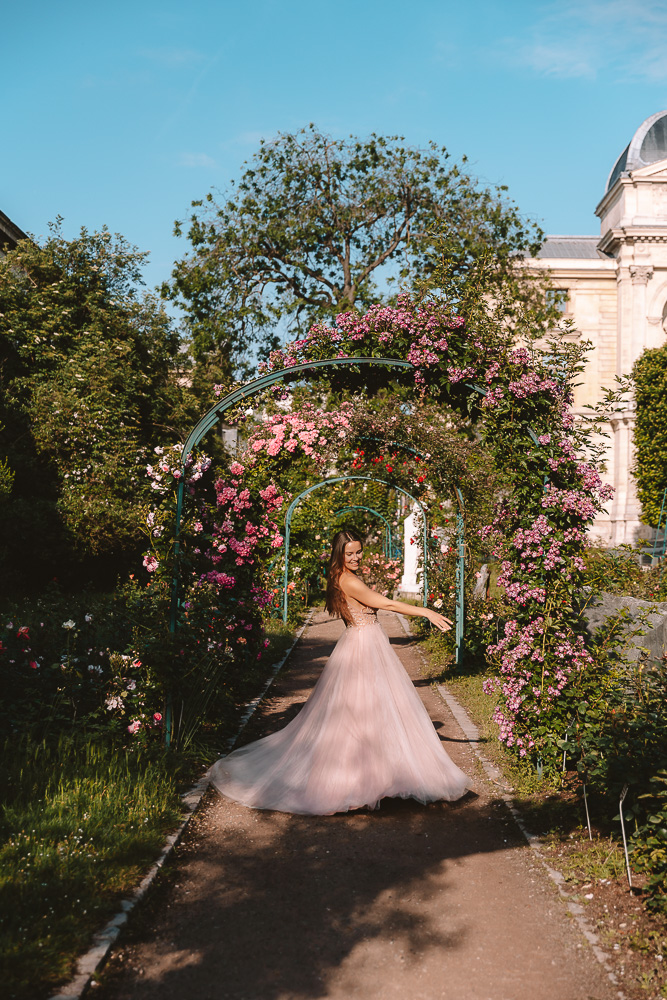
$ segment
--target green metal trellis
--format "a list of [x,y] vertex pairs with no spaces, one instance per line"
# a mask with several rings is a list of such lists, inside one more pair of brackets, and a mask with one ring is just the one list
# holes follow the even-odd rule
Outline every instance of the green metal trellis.
[[182,452],[182,473],[177,490],[177,501],[174,536],[174,570],[173,574],[170,622],[170,631],[176,632],[178,617],[180,581],[180,533],[185,487],[186,462],[192,452],[208,431],[212,429],[220,419],[223,413],[244,399],[260,392],[289,376],[290,380],[295,374],[307,374],[319,368],[362,365],[372,365],[410,369],[415,366],[406,360],[369,357],[349,357],[343,358],[317,360],[268,373],[253,380],[225,395],[199,420],[186,439]]
[[[321,368],[335,368],[343,366],[375,365],[381,367],[412,369],[416,366],[404,359],[368,357],[344,357],[342,358],[316,360],[265,374],[228,393],[213,406],[198,422],[187,437],[181,453],[182,463],[181,475],[177,489],[177,499],[174,532],[174,567],[172,581],[170,620],[170,631],[176,632],[180,602],[180,534],[185,488],[186,464],[193,450],[207,433],[217,424],[223,413],[244,399],[254,395],[287,378],[291,379],[301,374],[305,376]],[[457,596],[457,653],[462,650],[464,600],[459,601]],[[172,730],[172,710],[171,699],[167,695],[165,718],[165,741],[169,746]],[[424,552],[424,579],[423,583],[424,599],[428,597],[426,573],[427,547],[425,537]],[[467,387],[484,396],[487,392],[486,388],[473,384],[465,383]],[[464,559],[464,544],[459,533],[458,559]],[[463,510],[457,518],[457,533],[463,529]],[[463,571],[459,573],[458,566],[464,564],[457,561],[457,591],[460,577],[462,587]],[[533,432],[529,430],[530,437],[536,440]]]
[[349,511],[356,510],[368,511],[383,521],[385,525],[385,537],[384,552],[385,556],[391,557],[393,549],[393,539],[390,522],[378,511],[369,507],[361,505],[352,505],[341,508],[332,515],[336,517]]
[[456,583],[456,606],[455,623],[456,627],[455,644],[455,665],[461,665],[465,654],[464,632],[465,612],[465,503],[460,489],[455,487],[459,506],[457,514],[457,538]]
[[328,485],[351,481],[375,482],[384,485],[401,493],[414,502],[420,509],[422,517],[424,565],[423,570],[423,602],[425,607],[428,599],[427,574],[427,563],[428,555],[427,548],[428,532],[426,512],[421,502],[407,491],[393,483],[374,477],[350,475],[339,477],[327,478],[307,488],[294,499],[287,510],[285,518],[285,562],[283,608],[283,621],[287,622],[288,596],[287,590],[289,575],[289,563],[290,531],[291,521],[294,510],[300,501],[314,491]]
[[[320,368],[335,368],[342,366],[375,365],[381,367],[413,369],[414,365],[407,360],[370,357],[349,357],[317,360],[267,373],[226,394],[202,417],[191,431],[184,444],[181,455],[182,468],[177,490],[177,498],[174,531],[174,561],[170,613],[170,632],[176,633],[180,603],[180,534],[185,488],[186,464],[193,450],[207,433],[218,423],[223,413],[243,400],[265,390],[276,383],[300,374],[306,375]],[[171,698],[167,693],[165,708],[165,744],[170,746],[173,724],[173,708]]]
[[[414,502],[418,507],[422,516],[422,550],[423,554],[422,599],[423,607],[428,605],[428,523],[425,510],[420,501],[405,490],[395,484],[378,478],[362,476],[345,476],[325,479],[307,488],[292,501],[285,515],[285,562],[283,596],[283,621],[287,622],[288,604],[290,530],[292,515],[299,502],[314,491],[324,486],[350,481],[376,482],[398,491]],[[462,493],[457,487],[460,510],[457,516],[457,544],[456,599],[455,664],[461,664],[464,653],[464,626],[465,604],[464,591],[465,569],[464,505]]]

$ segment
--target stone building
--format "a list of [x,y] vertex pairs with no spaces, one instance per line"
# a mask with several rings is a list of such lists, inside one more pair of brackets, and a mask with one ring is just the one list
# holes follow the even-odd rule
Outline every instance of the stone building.
[[0,256],[4,255],[5,249],[14,249],[20,240],[28,238],[26,234],[21,230],[0,210]]
[[[637,357],[647,348],[664,344],[667,325],[667,111],[662,111],[644,120],[610,171],[603,196],[594,212],[600,219],[600,236],[548,236],[537,258],[530,262],[533,268],[548,268],[554,287],[562,291],[564,317],[573,320],[577,336],[591,341],[593,345],[582,385],[575,390],[575,409],[599,401],[603,388],[613,387],[615,376],[629,374]],[[633,454],[634,403],[631,399],[610,421],[606,477],[616,490],[607,512],[597,519],[593,533],[606,545],[633,543],[651,533],[640,521],[641,510],[632,474]]]

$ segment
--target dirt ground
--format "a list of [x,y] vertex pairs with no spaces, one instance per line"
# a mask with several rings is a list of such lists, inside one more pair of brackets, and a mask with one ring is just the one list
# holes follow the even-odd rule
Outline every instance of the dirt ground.
[[[603,1000],[619,997],[494,788],[481,775],[477,760],[445,704],[420,674],[418,654],[394,615],[381,614],[382,623],[425,703],[449,755],[475,779],[475,791],[459,802],[424,806],[411,801],[385,800],[380,809],[320,818],[250,810],[210,791],[175,855],[113,955],[93,995],[102,1000],[228,1000],[393,1000]],[[284,726],[306,699],[343,626],[321,613],[314,618],[267,701],[243,735],[243,744]]]

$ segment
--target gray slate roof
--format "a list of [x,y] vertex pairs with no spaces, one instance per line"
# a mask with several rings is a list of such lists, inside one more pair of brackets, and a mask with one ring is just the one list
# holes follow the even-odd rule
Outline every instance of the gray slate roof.
[[596,236],[572,236],[550,235],[546,239],[537,255],[538,258],[554,259],[558,258],[583,259],[608,259],[608,256],[597,249],[600,237]]

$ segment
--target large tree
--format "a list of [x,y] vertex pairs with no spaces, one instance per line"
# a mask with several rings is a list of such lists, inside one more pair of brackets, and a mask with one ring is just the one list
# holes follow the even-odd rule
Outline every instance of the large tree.
[[192,419],[187,390],[179,384],[180,342],[159,300],[141,292],[141,268],[146,256],[106,230],[66,240],[57,225],[42,244],[24,239],[0,261],[0,468],[4,459],[15,474],[9,495],[3,502],[0,539],[4,584],[11,587],[37,584],[54,575],[63,580],[106,567],[118,569],[134,556],[141,541],[139,509],[151,494],[144,468],[155,445],[176,441]]
[[438,256],[446,242],[453,276],[465,276],[471,259],[491,252],[500,273],[511,270],[522,253],[535,251],[543,238],[539,229],[523,220],[502,189],[485,189],[457,165],[450,164],[447,150],[432,143],[424,150],[405,146],[401,137],[333,139],[311,126],[295,134],[279,134],[275,141],[263,142],[239,180],[219,201],[210,192],[203,201],[192,202],[194,210],[188,224],[176,223],[176,234],[187,232],[192,251],[175,265],[172,283],[162,290],[184,308],[196,358],[226,372],[247,362],[253,349],[265,352],[275,346],[276,328],[285,327],[292,335],[342,310],[363,309],[389,298],[388,281],[400,286],[428,275],[433,265],[433,235],[438,234]]

